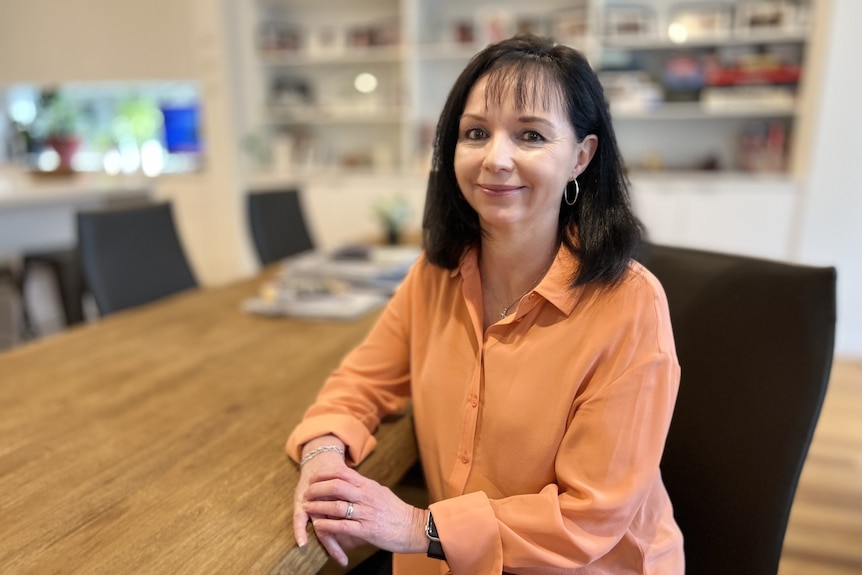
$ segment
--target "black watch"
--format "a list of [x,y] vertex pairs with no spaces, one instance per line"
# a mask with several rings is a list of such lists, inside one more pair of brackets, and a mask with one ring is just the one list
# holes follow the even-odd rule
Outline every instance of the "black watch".
[[446,559],[444,551],[438,535],[436,526],[434,522],[433,516],[429,510],[425,531],[429,541],[427,556],[431,558],[442,560]]

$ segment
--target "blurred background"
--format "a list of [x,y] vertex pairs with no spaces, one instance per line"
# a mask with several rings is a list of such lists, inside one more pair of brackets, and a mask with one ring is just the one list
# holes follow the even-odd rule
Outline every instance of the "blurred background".
[[[419,229],[435,122],[451,84],[471,55],[489,42],[524,30],[544,34],[583,50],[603,80],[632,184],[634,205],[655,242],[838,267],[839,289],[838,356],[862,358],[862,257],[862,193],[858,171],[862,154],[862,86],[857,58],[862,42],[853,24],[862,20],[862,3],[855,0],[624,0],[537,0],[533,2],[456,0],[159,0],[120,3],[108,0],[0,0],[0,261],[19,259],[33,250],[75,244],[73,216],[77,210],[141,198],[171,200],[183,241],[201,284],[218,286],[258,271],[246,222],[245,197],[251,191],[298,186],[317,246],[330,248],[378,234],[380,204],[398,199],[413,230]],[[62,329],[55,292],[36,281],[25,286],[40,330]],[[0,332],[13,333],[14,314],[0,291]]]

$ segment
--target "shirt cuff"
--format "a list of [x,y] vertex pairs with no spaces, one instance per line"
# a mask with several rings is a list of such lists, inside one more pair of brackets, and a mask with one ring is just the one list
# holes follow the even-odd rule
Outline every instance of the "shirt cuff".
[[342,414],[327,414],[313,417],[302,421],[293,431],[287,441],[285,448],[288,455],[298,463],[301,458],[302,448],[304,444],[318,437],[329,434],[336,435],[346,446],[346,461],[349,466],[355,467],[369,455],[376,445],[376,439],[360,421],[351,416]]
[[453,573],[468,573],[480,575],[502,572],[502,546],[498,523],[487,495],[483,492],[472,493],[433,503],[430,507],[446,557],[446,561]]

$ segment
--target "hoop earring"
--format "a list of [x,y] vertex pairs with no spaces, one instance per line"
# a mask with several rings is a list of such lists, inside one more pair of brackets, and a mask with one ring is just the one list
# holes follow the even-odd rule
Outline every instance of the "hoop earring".
[[564,199],[567,205],[574,206],[577,201],[579,194],[579,185],[576,179],[571,179],[569,184],[574,183],[575,191],[574,197],[570,202],[568,192],[569,188],[568,183],[564,191]]

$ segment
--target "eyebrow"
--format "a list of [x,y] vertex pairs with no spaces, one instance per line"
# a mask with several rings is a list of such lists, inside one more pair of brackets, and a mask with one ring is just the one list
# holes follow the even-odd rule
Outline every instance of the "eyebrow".
[[544,118],[536,116],[522,116],[518,118],[518,122],[525,123],[540,123],[545,125],[549,127],[553,127],[553,123],[550,121]]
[[[517,122],[524,123],[539,123],[549,127],[553,127],[553,123],[547,119],[537,116],[520,116]],[[461,119],[469,119],[481,121],[486,121],[486,117],[475,114],[466,113],[461,115]]]

